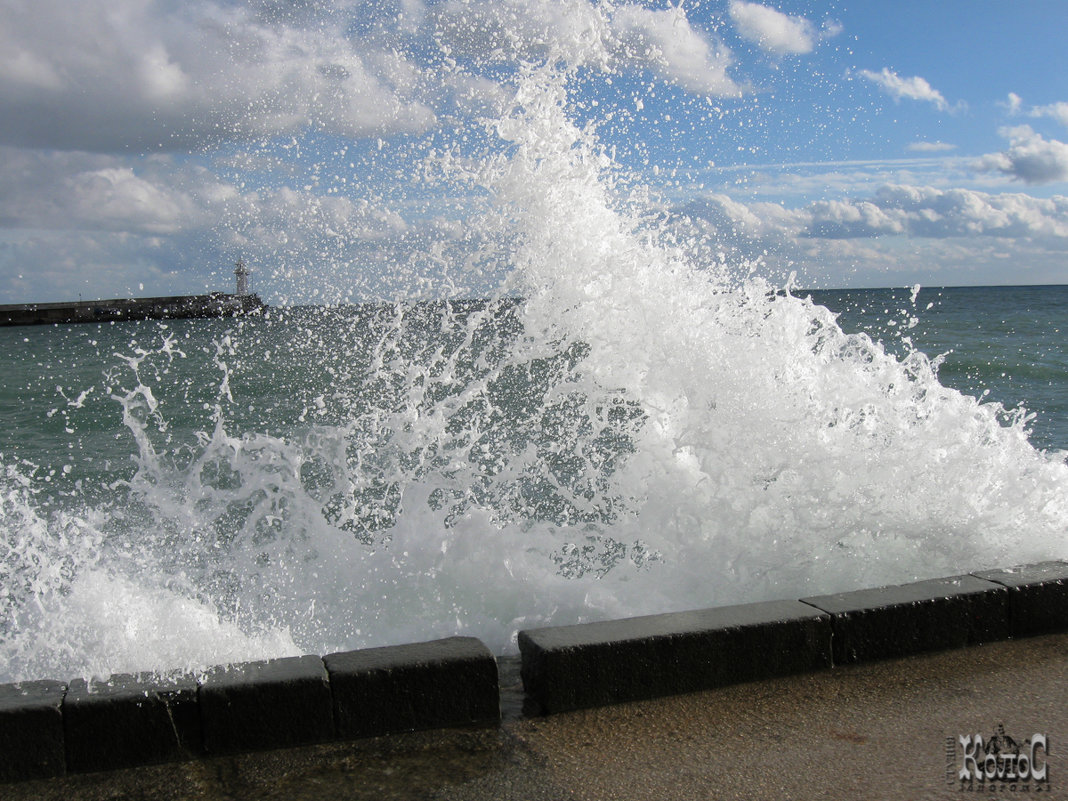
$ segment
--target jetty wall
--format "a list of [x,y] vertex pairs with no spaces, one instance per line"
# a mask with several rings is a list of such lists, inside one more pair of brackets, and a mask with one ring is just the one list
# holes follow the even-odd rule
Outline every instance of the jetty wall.
[[[194,675],[163,677],[150,674],[115,675],[104,679],[40,680],[0,685],[0,796],[4,783],[438,728],[498,726],[505,712],[513,657],[497,658],[475,637],[453,637],[431,642],[218,666]],[[545,715],[702,690],[861,663],[1068,630],[1068,562],[1050,562],[822,596],[519,631],[522,715]]]
[[221,317],[250,313],[262,310],[266,306],[256,294],[239,295],[216,292],[211,294],[139,298],[124,298],[71,302],[0,305],[0,326],[105,322],[152,319],[175,319]]

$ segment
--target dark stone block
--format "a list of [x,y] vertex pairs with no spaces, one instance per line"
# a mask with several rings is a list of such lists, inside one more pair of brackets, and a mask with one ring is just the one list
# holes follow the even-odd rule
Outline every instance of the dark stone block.
[[525,631],[519,633],[523,681],[528,695],[548,713],[709,689],[733,683],[762,679],[830,666],[830,618],[797,601],[771,602]]
[[0,781],[8,782],[65,775],[65,763],[62,706],[66,685],[57,681],[42,680],[0,685]]
[[976,572],[975,576],[1007,587],[1009,591],[1010,616],[1012,636],[1027,636],[1068,630],[1068,563],[1061,561],[1052,561],[1007,569]]
[[88,772],[191,759],[202,755],[203,742],[197,702],[197,683],[191,676],[167,678],[149,674],[111,676],[107,681],[77,679],[71,682],[63,707],[67,767],[69,772]]
[[496,722],[500,719],[497,665],[490,651],[476,638],[454,637],[430,642],[337,653],[323,657],[329,674],[339,738],[355,738],[403,731]]
[[303,656],[245,663],[212,669],[203,678],[199,695],[206,751],[212,755],[304,745],[334,739],[335,733],[328,675],[319,656]]
[[1009,635],[1008,593],[1002,586],[968,575],[801,599],[832,616],[834,664],[847,664],[1007,639]]

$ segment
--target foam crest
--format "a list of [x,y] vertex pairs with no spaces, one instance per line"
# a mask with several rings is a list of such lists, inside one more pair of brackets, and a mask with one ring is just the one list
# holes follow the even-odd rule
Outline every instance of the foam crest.
[[1059,489],[1068,477],[1062,461],[1037,453],[1028,445],[1022,418],[1004,427],[1002,409],[940,386],[930,360],[915,351],[899,361],[863,335],[844,335],[828,312],[749,277],[731,283],[719,265],[688,262],[662,231],[651,230],[613,193],[611,168],[590,134],[568,121],[558,76],[544,69],[517,95],[517,110],[499,130],[517,149],[495,178],[521,236],[514,258],[523,288],[531,293],[524,324],[545,342],[582,341],[590,352],[579,368],[596,387],[615,388],[642,410],[647,422],[634,433],[635,451],[611,480],[633,514],[612,526],[615,538],[642,534],[663,557],[663,571],[695,572],[669,606],[780,596],[871,582],[899,581],[1064,552],[1065,507]]
[[[413,641],[459,633],[480,636],[498,652],[513,649],[518,628],[829,592],[1066,556],[1068,466],[1028,444],[1025,419],[940,385],[935,364],[918,351],[898,359],[866,336],[844,334],[831,312],[752,275],[752,267],[694,257],[716,248],[680,238],[649,211],[656,206],[570,113],[567,90],[576,73],[543,65],[522,70],[510,108],[488,127],[496,141],[483,159],[450,164],[455,176],[481,189],[493,207],[469,239],[485,243],[470,263],[510,266],[498,293],[486,301],[399,302],[358,309],[293,310],[274,318],[237,323],[199,353],[172,334],[118,351],[105,384],[133,450],[131,466],[112,477],[107,500],[51,492],[31,469],[4,463],[1,650],[8,678],[99,674],[120,670],[200,669],[211,663]],[[71,406],[64,417],[72,427],[84,410]]]

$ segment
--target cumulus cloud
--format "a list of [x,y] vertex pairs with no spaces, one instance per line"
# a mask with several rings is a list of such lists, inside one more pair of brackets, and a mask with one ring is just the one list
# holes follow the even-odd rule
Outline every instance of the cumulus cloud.
[[272,190],[260,190],[226,199],[213,205],[221,218],[229,243],[244,252],[300,254],[305,260],[312,261],[316,252],[347,249],[355,242],[379,241],[403,233],[409,228],[402,217],[390,208],[372,203],[365,199],[356,200],[338,196],[318,196],[288,186]]
[[908,99],[929,102],[941,111],[949,111],[950,105],[941,93],[933,88],[924,78],[917,76],[904,78],[888,68],[883,68],[879,73],[868,70],[861,70],[859,74],[866,79],[874,83],[895,100]]
[[387,203],[363,197],[323,195],[300,185],[243,189],[203,167],[162,154],[135,163],[114,155],[61,151],[32,151],[0,146],[0,225],[4,247],[0,257],[0,289],[12,302],[71,297],[72,287],[84,288],[87,296],[124,295],[144,284],[148,294],[226,288],[212,272],[224,272],[238,255],[267,268],[260,276],[262,286],[305,301],[333,286],[331,299],[341,298],[356,283],[342,274],[332,284],[324,275],[278,289],[285,275],[312,265],[367,263],[356,256],[376,250],[395,255],[404,248],[399,244],[414,235],[410,225]]
[[611,33],[608,19],[586,0],[555,2],[551,0],[503,0],[496,2],[481,0],[449,0],[433,10],[436,39],[449,56],[466,59],[477,57],[483,61],[510,62],[553,56],[575,66],[606,67],[611,59]]
[[1007,95],[1007,99],[1002,103],[997,103],[1006,109],[1008,113],[1013,115],[1018,114],[1023,104],[1022,98],[1016,93],[1011,92]]
[[[246,255],[281,275],[316,268],[342,277],[355,264],[381,263],[383,271],[418,259],[463,232],[433,217],[433,204],[452,210],[465,199],[431,197],[433,188],[399,215],[370,187],[397,181],[403,167],[387,164],[398,151],[356,143],[359,165],[338,163],[336,172],[375,170],[374,177],[319,176],[311,165],[334,158],[315,148],[348,149],[335,141],[419,132],[493,114],[508,95],[506,77],[518,61],[548,57],[607,72],[640,71],[700,95],[739,96],[743,90],[729,75],[734,56],[717,36],[693,24],[684,9],[573,0],[452,0],[429,4],[414,0],[233,3],[229,0],[85,0],[72,6],[59,0],[8,4],[0,39],[0,225],[4,230],[1,278],[34,273],[42,280],[52,272],[24,267],[47,262],[80,273],[99,270],[108,292],[127,274],[104,268],[109,251],[126,264],[158,266],[153,292],[171,291],[170,269],[196,274],[201,265]],[[33,297],[7,295],[10,301],[64,295],[61,280]],[[292,285],[334,284],[338,298],[343,280],[306,276]],[[84,246],[85,270],[58,253],[76,254]],[[308,299],[301,287],[284,295]]]
[[728,13],[742,37],[755,43],[766,51],[779,55],[805,54],[812,51],[822,37],[838,35],[842,26],[832,23],[825,26],[822,32],[810,21],[804,17],[788,15],[759,3],[731,0]]
[[[1062,101],[1041,106],[1033,106],[1025,113],[1032,118],[1050,118],[1068,128],[1068,102]],[[1000,104],[1011,115],[1018,115],[1023,113],[1024,105],[1023,97],[1010,91],[1005,102]]]
[[867,238],[890,234],[900,234],[906,231],[900,214],[889,213],[877,204],[870,201],[851,201],[833,200],[816,202],[806,211],[809,221],[803,232],[805,237],[833,239]]
[[1068,241],[1068,197],[1037,198],[1019,193],[993,194],[960,188],[944,190],[928,186],[884,185],[866,198],[818,201],[793,209],[774,203],[744,203],[723,195],[708,195],[679,209],[680,213],[713,222],[718,230],[765,241],[776,239],[783,242],[799,237],[805,239],[860,239],[902,235],[932,239],[983,237],[1056,240],[1064,244]]
[[743,89],[726,73],[733,60],[730,50],[722,42],[692,27],[680,8],[668,10],[653,10],[633,5],[620,7],[613,16],[612,27],[620,41],[623,60],[636,65],[648,64],[665,77],[690,91],[715,96],[739,96]]
[[[778,203],[746,202],[721,194],[709,194],[676,210],[683,232],[695,226],[739,263],[758,261],[783,275],[797,269],[803,286],[846,286],[854,281],[859,266],[871,285],[890,285],[909,275],[911,281],[957,283],[966,271],[969,281],[1004,281],[1007,252],[1027,255],[1014,269],[1027,270],[1032,280],[1052,281],[1063,275],[1064,254],[1068,248],[1068,197],[1041,199],[1018,193],[993,194],[963,189],[941,190],[933,187],[900,184],[883,186],[864,198],[821,201],[791,209]],[[923,264],[901,257],[902,238],[923,239]]]
[[[225,191],[222,185],[202,172],[176,169],[166,158],[150,160],[140,165],[136,172],[125,160],[112,156],[83,153],[32,151],[0,147],[0,226],[7,228],[30,228],[48,230],[95,230],[158,235],[175,233],[184,226],[201,224],[206,218],[201,199],[215,197]],[[188,185],[194,174],[200,175],[199,185],[191,190]]]
[[681,5],[668,9],[651,9],[639,4],[595,5],[583,0],[495,0],[491,2],[451,0],[436,10],[437,41],[452,55],[508,62],[546,58],[564,61],[572,66],[609,70],[648,70],[695,93],[728,97],[739,96],[743,89],[727,74],[734,61],[730,49],[714,35],[694,27]]
[[442,109],[477,109],[499,101],[499,86],[478,73],[450,70],[449,57],[477,56],[485,65],[499,55],[501,62],[552,54],[573,64],[620,70],[645,69],[692,92],[715,96],[739,96],[743,89],[729,76],[733,55],[718,37],[693,25],[683,8],[653,9],[637,4],[601,5],[584,0],[455,0],[427,7],[419,0],[351,4],[344,1],[235,4],[222,0],[177,3],[172,0],[84,0],[72,6],[62,0],[41,0],[36,3],[7,4],[0,39],[0,144],[113,153],[192,149],[235,138],[256,139],[315,130],[351,137],[425,131],[441,121]]
[[1037,237],[1060,239],[1068,238],[1068,198],[1056,196],[1048,200],[1015,193],[991,194],[965,189],[940,190],[931,187],[885,186],[869,200],[826,201],[813,204],[801,212],[807,220],[802,231],[803,236],[819,238],[864,238],[904,234],[916,237],[939,238],[985,236],[1017,239]]
[[758,241],[773,247],[779,247],[797,232],[796,213],[776,203],[764,202],[743,202],[720,193],[710,193],[690,201],[675,211],[680,217],[701,220],[712,225],[716,233],[715,241],[733,243]]
[[14,145],[102,151],[184,148],[232,135],[259,136],[315,127],[352,135],[421,129],[431,124],[435,116],[418,95],[410,66],[394,49],[374,40],[346,38],[341,15],[329,23],[318,20],[311,26],[301,17],[257,14],[255,10],[209,1],[172,5],[160,0],[88,0],[72,5],[61,0],[42,0],[32,4],[8,4],[0,37],[0,142]]
[[1027,125],[1000,129],[999,134],[1010,141],[1009,149],[1001,152],[984,156],[975,163],[977,170],[998,172],[1029,184],[1042,184],[1068,180],[1068,144],[1057,140],[1047,140]]
[[1068,102],[1059,102],[1052,104],[1033,108],[1030,112],[1030,116],[1035,117],[1047,117],[1055,120],[1065,127],[1068,127]]
[[[315,168],[306,171],[288,155],[255,147],[214,160],[211,166],[165,153],[134,160],[115,155],[74,151],[34,151],[0,146],[0,295],[6,302],[75,299],[80,292],[89,297],[166,294],[230,289],[233,261],[242,256],[256,272],[256,290],[273,303],[335,303],[420,292],[431,294],[447,284],[453,291],[476,295],[498,276],[466,269],[462,256],[470,256],[470,226],[434,215],[432,205],[402,197],[389,199],[342,166],[362,157],[351,152],[317,183]],[[471,200],[450,184],[447,206],[453,214]],[[246,180],[250,174],[271,175],[270,182]],[[335,192],[356,180],[362,181],[352,192]],[[419,191],[441,191],[441,187],[422,184]],[[393,162],[388,147],[384,161]]]

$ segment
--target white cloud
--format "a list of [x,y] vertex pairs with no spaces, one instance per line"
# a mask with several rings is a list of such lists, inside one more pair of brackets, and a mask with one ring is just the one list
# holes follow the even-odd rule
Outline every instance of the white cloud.
[[7,4],[0,42],[0,142],[17,145],[117,152],[124,149],[184,148],[230,135],[261,136],[313,126],[351,135],[424,129],[435,117],[418,95],[413,72],[395,50],[377,39],[347,39],[344,28],[350,17],[342,14],[310,24],[294,15],[266,18],[249,9],[207,1],[172,6],[162,0],[85,0],[73,5],[62,0],[44,0],[31,4]]
[[[1042,106],[1033,106],[1025,113],[1032,118],[1050,118],[1068,128],[1068,102],[1062,101]],[[1006,109],[1007,113],[1014,116],[1023,113],[1024,101],[1020,95],[1010,92],[1005,102],[997,104]]]
[[1018,113],[1022,107],[1023,102],[1021,97],[1015,93],[1011,92],[1007,95],[1007,100],[1003,103],[997,104],[1004,107],[1010,115],[1014,115]]
[[175,169],[166,158],[142,163],[136,173],[126,160],[111,156],[76,153],[32,151],[0,147],[0,227],[60,230],[101,230],[139,234],[173,234],[184,226],[202,223],[206,218],[198,193],[204,197],[216,196],[220,188],[216,181],[193,188],[187,186],[196,174],[205,179],[203,172]]
[[1055,240],[1068,245],[1068,197],[1037,198],[1019,193],[994,194],[960,188],[943,190],[927,186],[885,185],[866,198],[818,201],[796,209],[789,209],[775,203],[743,203],[723,195],[710,195],[686,206],[681,212],[715,222],[721,229],[755,238],[779,237],[784,240],[796,237],[827,239],[873,238],[902,235],[932,239],[980,237]]
[[861,238],[903,234],[926,238],[972,237],[979,236],[1021,239],[1038,237],[1068,240],[1068,198],[1057,196],[1048,200],[1015,193],[991,194],[965,189],[940,190],[929,187],[901,186],[886,186],[877,191],[870,200],[824,202],[813,204],[802,212],[808,219],[802,235],[820,238]]
[[924,78],[917,76],[904,78],[888,68],[884,68],[878,73],[868,70],[861,70],[860,75],[866,79],[873,82],[896,101],[907,99],[929,102],[942,111],[948,111],[950,107],[943,95],[932,87]]
[[925,152],[929,153],[944,152],[955,150],[957,146],[955,145],[939,141],[935,142],[928,142],[924,141],[909,144],[907,149],[912,152]]
[[975,164],[976,170],[1000,172],[1012,178],[1030,184],[1042,184],[1068,180],[1068,144],[1057,140],[1047,140],[1026,125],[1000,129],[999,133],[1011,143],[1007,150],[982,157]]
[[720,168],[713,167],[701,175],[701,184],[708,189],[748,200],[754,198],[772,200],[793,208],[821,199],[855,198],[869,196],[885,185],[926,185],[944,189],[964,185],[980,188],[979,183],[1002,187],[1004,180],[993,176],[976,181],[973,159],[936,153],[919,153],[914,156],[882,159],[742,165]]
[[[738,264],[757,260],[784,275],[793,270],[800,271],[802,285],[848,286],[862,274],[866,286],[890,286],[910,275],[910,281],[945,284],[1018,282],[1022,276],[1006,277],[1006,254],[1026,254],[1025,259],[1013,259],[1014,268],[1026,273],[1026,281],[1064,281],[1064,260],[1068,250],[1068,197],[1041,199],[1018,193],[993,194],[963,189],[942,190],[927,186],[886,185],[864,198],[815,202],[793,209],[780,204],[744,202],[719,194],[705,196],[677,210],[681,226],[696,225],[703,234],[719,244]],[[925,255],[921,265],[907,256],[919,247]]]
[[[243,254],[253,264],[267,266],[258,276],[261,287],[279,289],[287,273],[332,264],[366,263],[355,257],[376,248],[393,255],[404,249],[403,242],[416,234],[402,217],[384,201],[317,194],[303,187],[283,186],[243,191],[208,170],[162,154],[134,162],[112,155],[57,151],[33,151],[0,147],[0,270],[0,289],[11,302],[71,298],[72,287],[83,288],[87,296],[123,295],[145,284],[145,294],[223,289],[229,285],[212,280],[212,272]],[[337,280],[321,274],[283,288],[287,297],[309,300],[314,290],[338,300],[356,284],[339,273]]]
[[889,214],[876,204],[869,201],[834,201],[818,201],[807,210],[808,223],[803,232],[804,236],[833,239],[846,238],[865,238],[904,233],[906,229],[899,214]]
[[1059,102],[1049,105],[1033,108],[1030,112],[1030,116],[1035,117],[1046,117],[1054,119],[1062,125],[1068,128],[1068,102]]
[[606,67],[610,61],[611,35],[607,18],[586,0],[571,0],[564,2],[549,0],[500,0],[494,3],[487,0],[450,0],[434,8],[434,22],[438,41],[451,56],[470,58],[476,56],[482,61],[511,62],[554,56],[574,66]]
[[668,9],[651,9],[639,4],[600,5],[581,0],[451,0],[436,9],[437,40],[454,56],[478,57],[481,61],[513,62],[547,58],[562,60],[573,67],[584,66],[604,70],[648,70],[693,92],[714,96],[738,97],[743,89],[727,74],[734,61],[730,50],[717,37],[693,26],[681,5]]
[[455,55],[475,55],[484,66],[496,57],[507,63],[553,53],[573,64],[611,70],[647,70],[692,92],[715,96],[739,96],[743,90],[728,74],[734,57],[717,36],[694,26],[682,8],[652,9],[636,4],[603,5],[584,0],[455,0],[426,9],[419,0],[352,5],[343,0],[309,3],[236,5],[223,0],[177,3],[170,0],[41,0],[6,5],[0,48],[0,144],[112,153],[194,149],[233,138],[255,139],[316,129],[351,137],[425,131],[440,121],[443,109],[473,109],[499,100],[499,85],[437,64],[431,41]]
[[268,191],[262,190],[230,198],[213,205],[224,224],[224,229],[231,244],[243,250],[299,252],[310,256],[324,244],[327,251],[351,247],[353,243],[380,240],[404,233],[408,226],[398,214],[387,207],[373,204],[364,199],[358,200],[335,196],[317,196],[288,186]]
[[[812,22],[802,16],[791,16],[761,4],[739,0],[731,0],[728,12],[742,37],[755,43],[768,52],[780,55],[805,54],[812,51],[821,37],[820,33]],[[825,27],[824,36],[833,36],[840,32],[841,26],[832,24]]]
[[133,228],[156,234],[175,233],[193,213],[194,204],[188,195],[174,191],[168,187],[156,185],[136,175],[130,167],[111,167],[75,175],[65,184],[66,200],[73,215],[94,228],[109,230]]
[[780,244],[785,237],[795,235],[798,228],[795,213],[776,203],[758,202],[742,202],[723,194],[714,193],[702,196],[690,202],[678,210],[679,214],[692,219],[700,219],[715,225],[717,232],[716,241],[775,241]]
[[650,10],[633,4],[618,8],[612,20],[612,27],[621,42],[624,60],[635,65],[649,64],[664,76],[690,91],[707,95],[734,97],[742,94],[742,88],[726,73],[733,60],[730,50],[721,42],[691,26],[680,6],[670,10]]

